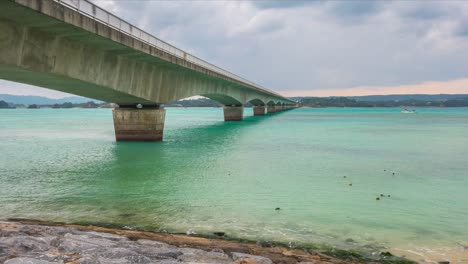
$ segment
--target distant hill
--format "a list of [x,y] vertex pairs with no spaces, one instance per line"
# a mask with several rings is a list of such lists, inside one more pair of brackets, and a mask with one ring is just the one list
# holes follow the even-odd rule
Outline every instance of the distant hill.
[[335,96],[331,97],[295,97],[290,99],[299,101],[302,105],[312,107],[403,107],[407,106],[416,107],[468,107],[468,94],[464,94],[446,95],[442,94],[438,95],[433,95],[416,94],[412,95],[381,95],[359,96],[354,96],[339,97]]
[[42,105],[47,105],[60,104],[68,102],[75,104],[85,103],[91,101],[98,103],[102,101],[87,98],[78,96],[74,96],[56,99],[40,96],[33,96],[25,95],[27,96],[18,95],[0,94],[0,99],[9,103],[23,105],[29,105],[33,104]]

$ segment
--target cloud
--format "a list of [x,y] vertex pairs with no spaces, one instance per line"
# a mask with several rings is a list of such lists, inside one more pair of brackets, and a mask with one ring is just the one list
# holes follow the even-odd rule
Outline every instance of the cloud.
[[0,94],[24,95],[30,95],[43,96],[51,98],[61,98],[65,97],[72,96],[71,94],[61,92],[53,90],[38,87],[24,84],[18,83],[2,80],[0,80]]
[[148,32],[195,55],[273,90],[284,91],[308,91],[355,87],[386,87],[431,81],[446,81],[468,77],[468,29],[468,1],[300,1],[172,1],[96,0],[95,2]]
[[282,92],[287,96],[349,96],[372,95],[402,94],[468,94],[468,77],[463,79],[453,80],[442,82],[432,81],[409,85],[387,86],[379,86],[369,87],[367,86],[336,89],[310,90],[306,92],[302,90],[298,91],[286,91]]
[[356,0],[354,1],[332,1],[326,2],[326,13],[333,16],[337,19],[344,21],[351,22],[362,22],[365,18],[370,16],[377,15],[380,10],[383,6],[384,2],[374,1],[368,1],[366,0],[362,1]]
[[281,1],[261,0],[256,0],[251,2],[259,9],[271,9],[288,8],[299,7],[314,4],[319,4],[320,2],[321,1],[301,0],[295,0]]

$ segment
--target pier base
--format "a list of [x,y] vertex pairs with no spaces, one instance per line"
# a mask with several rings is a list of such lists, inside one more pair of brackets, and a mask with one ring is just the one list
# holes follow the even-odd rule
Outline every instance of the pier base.
[[254,116],[261,116],[265,115],[265,106],[253,106],[253,112]]
[[243,113],[244,107],[242,106],[225,106],[224,109],[224,120],[227,121],[239,121],[243,120]]
[[267,112],[270,113],[275,113],[276,112],[276,108],[275,105],[268,105],[267,108]]
[[115,128],[116,141],[161,141],[163,137],[164,124],[165,120],[165,109],[152,109],[118,108],[113,110],[114,130]]

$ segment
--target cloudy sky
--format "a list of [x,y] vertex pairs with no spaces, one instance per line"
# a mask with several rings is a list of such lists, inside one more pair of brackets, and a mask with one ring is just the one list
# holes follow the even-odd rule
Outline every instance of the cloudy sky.
[[[468,1],[293,1],[178,1],[94,0],[97,4],[160,38],[219,66],[285,95],[343,95],[417,93],[468,93]],[[62,95],[49,91],[0,81],[0,91],[19,91],[23,93],[38,93],[56,97]]]

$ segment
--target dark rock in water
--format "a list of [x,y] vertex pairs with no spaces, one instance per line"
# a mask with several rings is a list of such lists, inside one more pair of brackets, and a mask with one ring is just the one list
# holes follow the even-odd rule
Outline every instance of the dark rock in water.
[[384,169],[384,173],[386,170],[387,169]]
[[352,183],[350,183],[349,186],[352,186]]
[[391,253],[387,251],[388,252],[381,252],[380,255],[383,256],[387,257],[391,257],[394,255],[392,254]]
[[348,176],[343,176],[343,178],[346,178]]
[[395,175],[395,172],[392,172],[392,175]]
[[381,197],[384,197],[384,194],[380,194]]
[[276,207],[275,210],[277,210],[277,211],[281,209],[278,207]]
[[380,197],[376,197],[376,200],[380,200]]
[[135,216],[137,214],[131,213],[123,213],[118,215],[121,217],[127,218]]
[[221,236],[219,237],[225,236],[225,232],[213,232],[214,235]]
[[389,195],[387,195],[387,197],[392,197]]

